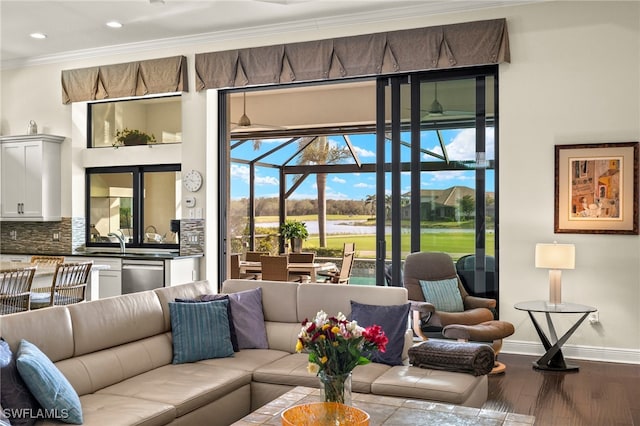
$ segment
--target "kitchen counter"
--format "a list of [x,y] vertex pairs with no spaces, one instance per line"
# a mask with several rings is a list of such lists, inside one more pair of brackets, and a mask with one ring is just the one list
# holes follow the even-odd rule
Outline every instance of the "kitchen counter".
[[176,251],[146,251],[142,252],[131,251],[127,251],[124,253],[114,250],[108,251],[110,250],[92,250],[68,252],[54,253],[49,252],[45,253],[30,252],[28,253],[18,253],[4,252],[0,254],[23,256],[24,255],[35,255],[39,254],[51,256],[78,257],[92,257],[129,259],[148,260],[168,260],[199,257],[203,257],[205,254],[192,254],[182,255]]

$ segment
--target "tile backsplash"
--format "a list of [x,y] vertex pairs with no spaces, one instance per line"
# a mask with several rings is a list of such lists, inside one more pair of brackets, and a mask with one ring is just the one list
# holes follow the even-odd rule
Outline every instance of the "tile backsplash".
[[[85,243],[85,218],[71,218],[67,217],[58,222],[39,222],[5,221],[0,222],[0,253],[25,254],[56,254],[71,253],[83,247]],[[204,254],[204,219],[182,219],[180,223],[180,255]]]
[[20,253],[29,254],[33,253],[44,254],[69,253],[80,247],[84,244],[84,229],[85,223],[84,218],[63,218],[58,222],[39,222],[5,221],[0,222],[0,252],[7,253]]

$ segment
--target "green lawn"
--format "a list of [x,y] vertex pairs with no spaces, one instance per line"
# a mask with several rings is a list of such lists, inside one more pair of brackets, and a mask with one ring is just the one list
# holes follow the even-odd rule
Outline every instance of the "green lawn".
[[[475,237],[473,233],[453,233],[444,232],[438,233],[421,234],[421,251],[441,251],[446,252],[456,258],[462,255],[474,252]],[[340,249],[345,241],[355,242],[356,246],[356,251],[359,258],[375,258],[376,244],[375,235],[346,235],[342,234],[340,235],[331,235],[327,236],[327,248]],[[488,234],[486,243],[488,255],[494,255],[494,234]],[[314,235],[304,242],[304,247],[312,248],[320,246],[318,237]],[[401,243],[403,253],[410,253],[410,244],[409,235],[403,235]],[[387,237],[387,251],[390,252],[390,237]]]
[[[442,229],[443,232],[421,234],[421,241],[420,245],[422,251],[440,251],[448,253],[455,259],[465,254],[473,253],[475,244],[475,234],[470,232],[446,232],[448,228],[468,228],[473,226],[473,221],[466,222],[425,222],[423,226],[433,229]],[[344,242],[355,242],[358,258],[375,258],[376,250],[376,244],[375,235],[356,234],[352,235],[340,234],[327,235],[327,248],[341,250]],[[373,221],[367,225],[374,225],[376,221],[368,215],[359,216],[337,215],[328,215],[326,220],[357,220],[370,219]],[[311,235],[304,243],[304,247],[312,249],[319,247],[319,235]],[[401,241],[401,251],[406,254],[410,253],[410,234],[403,234]],[[487,255],[494,255],[494,233],[488,233],[486,239]],[[256,224],[274,222],[279,220],[277,216],[260,216],[256,218]],[[292,216],[288,218],[303,221],[317,221],[317,215],[310,215],[306,216]],[[390,253],[391,236],[387,236],[387,252]]]

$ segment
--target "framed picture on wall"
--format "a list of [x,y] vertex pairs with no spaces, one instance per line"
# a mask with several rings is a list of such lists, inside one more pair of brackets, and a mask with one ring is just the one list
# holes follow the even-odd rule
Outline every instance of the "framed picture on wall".
[[629,234],[639,235],[638,218],[638,142],[615,143],[560,145],[555,145],[555,207],[554,232],[559,233]]

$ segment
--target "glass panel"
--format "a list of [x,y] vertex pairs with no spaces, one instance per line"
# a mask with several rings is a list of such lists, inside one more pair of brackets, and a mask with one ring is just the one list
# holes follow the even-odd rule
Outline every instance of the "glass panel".
[[138,99],[95,103],[89,104],[91,120],[91,147],[108,147],[120,145],[137,145],[153,143],[182,143],[181,97],[177,96],[167,97]]
[[118,242],[117,238],[108,236],[109,233],[121,233],[130,243],[132,239],[134,207],[132,202],[133,198],[133,173],[98,173],[90,175],[90,204],[89,208],[90,216],[90,242]]
[[144,172],[144,219],[142,225],[144,231],[143,238],[143,242],[147,244],[179,244],[178,234],[171,231],[171,220],[182,217],[181,206],[181,172],[169,171],[167,172]]

